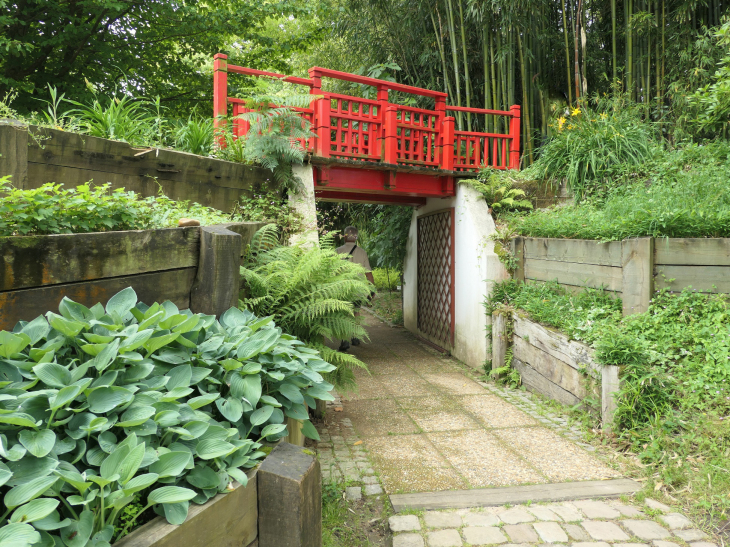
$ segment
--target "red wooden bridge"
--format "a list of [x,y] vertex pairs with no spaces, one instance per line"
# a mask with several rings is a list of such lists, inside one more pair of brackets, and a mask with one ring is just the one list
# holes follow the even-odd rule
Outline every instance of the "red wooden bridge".
[[[424,204],[428,197],[447,197],[455,195],[454,178],[464,177],[487,166],[497,169],[519,169],[520,107],[516,105],[505,111],[449,106],[445,103],[448,94],[373,78],[316,67],[309,69],[309,78],[288,76],[228,64],[226,55],[217,53],[214,57],[214,120],[218,128],[232,115],[234,136],[245,135],[249,124],[237,117],[248,111],[244,100],[228,96],[228,73],[281,79],[286,82],[308,87],[314,98],[309,108],[295,108],[310,123],[314,136],[302,144],[310,155],[310,161],[315,169],[315,194],[318,199],[329,201],[357,201],[373,203]],[[449,112],[460,112],[464,115],[494,117],[495,126],[508,128],[508,134],[455,130],[455,119]],[[322,78],[330,78],[377,88],[377,100],[322,91]],[[433,99],[434,110],[389,103],[389,91]]]

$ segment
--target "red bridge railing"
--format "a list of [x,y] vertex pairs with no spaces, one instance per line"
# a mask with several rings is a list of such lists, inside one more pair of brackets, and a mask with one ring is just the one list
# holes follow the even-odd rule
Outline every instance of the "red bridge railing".
[[[520,106],[514,105],[507,111],[451,106],[446,105],[447,94],[439,92],[373,78],[316,67],[309,69],[309,78],[292,77],[228,64],[226,54],[214,55],[214,122],[217,129],[227,123],[230,105],[233,118],[232,131],[235,137],[245,135],[250,125],[238,116],[248,111],[243,100],[228,96],[228,73],[277,78],[287,82],[308,87],[314,97],[309,108],[296,108],[301,116],[310,123],[314,136],[301,144],[307,151],[324,158],[334,158],[424,167],[454,171],[476,171],[484,167],[499,169],[518,169],[520,148]],[[455,130],[455,118],[447,112],[460,112],[474,115],[503,117],[508,133],[491,133]],[[331,78],[377,88],[377,100],[322,91],[322,78]],[[435,108],[431,110],[389,103],[389,91],[434,98]]]

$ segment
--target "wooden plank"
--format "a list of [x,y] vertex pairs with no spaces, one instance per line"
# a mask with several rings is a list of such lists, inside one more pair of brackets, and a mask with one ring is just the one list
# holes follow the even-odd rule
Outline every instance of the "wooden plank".
[[531,502],[554,502],[578,499],[618,497],[634,493],[642,489],[641,483],[626,479],[572,482],[465,490],[450,490],[438,492],[402,494],[396,494],[389,496],[395,513],[411,509],[427,510],[458,509],[462,508],[500,506],[508,504],[517,504]]
[[[588,289],[584,286],[578,286],[561,283],[560,286],[568,292],[572,294],[580,294]],[[621,298],[621,292],[619,291],[604,290],[604,293],[608,296],[614,298]],[[544,282],[532,279],[526,279],[525,282],[527,284],[537,284]]]
[[511,364],[520,374],[524,386],[531,391],[537,392],[551,399],[568,406],[573,406],[580,403],[580,399],[543,376],[529,365],[514,357]]
[[190,296],[190,307],[193,312],[219,316],[238,303],[240,280],[241,243],[242,237],[238,234],[227,229],[223,226],[208,226],[200,228],[200,252],[196,277]]
[[287,418],[286,422],[288,435],[282,438],[280,442],[286,442],[294,445],[303,447],[305,442],[305,438],[302,432],[303,422],[292,418]]
[[556,280],[560,283],[576,286],[599,288],[604,287],[609,290],[620,291],[622,287],[622,279],[621,268],[615,267],[590,264],[572,263],[540,259],[527,258],[525,260],[525,279],[531,279],[539,281],[551,281]]
[[190,504],[188,515],[184,523],[180,525],[169,524],[164,517],[157,517],[115,543],[115,547],[234,547],[249,546],[258,537],[258,498],[257,471],[247,471],[248,484],[244,487],[234,481],[234,491],[219,494],[203,505]]
[[139,300],[149,305],[155,302],[171,301],[183,310],[190,306],[190,291],[197,267],[174,270],[76,283],[53,285],[39,288],[25,289],[0,293],[0,330],[11,330],[19,320],[29,321],[48,311],[57,311],[59,303],[64,296],[89,307],[98,302],[105,304],[109,298],[123,289],[130,286],[136,291]]
[[648,309],[653,293],[653,274],[654,270],[653,263],[654,253],[653,248],[654,238],[643,238],[629,239],[622,241],[622,300],[624,316],[644,312]]
[[584,344],[569,339],[563,334],[545,327],[524,317],[514,314],[513,316],[514,334],[552,356],[560,360],[576,370],[586,369],[591,376],[597,379],[601,377],[601,366],[595,362],[593,350]]
[[517,267],[512,277],[516,280],[524,282],[525,280],[525,253],[524,242],[525,238],[521,237],[517,237],[511,240],[511,251],[517,263]]
[[49,235],[0,238],[0,254],[4,259],[4,268],[0,269],[0,292],[49,285],[85,281],[197,266],[199,250],[200,227],[151,230]]
[[602,389],[601,393],[602,411],[602,427],[605,432],[610,433],[613,429],[613,423],[618,404],[615,399],[620,388],[619,374],[620,370],[619,366],[605,365],[602,371]]
[[714,266],[730,266],[730,238],[656,238],[654,244],[655,257],[654,261],[656,265],[681,265]]
[[514,336],[513,358],[528,365],[544,378],[581,400],[585,398],[587,394],[584,382],[584,378],[579,371],[571,367],[562,361],[541,350],[518,336]]
[[508,345],[507,334],[507,318],[504,313],[494,312],[492,315],[492,338],[491,342],[492,348],[492,370],[505,366],[505,357]]
[[28,133],[27,126],[21,123],[10,120],[0,120],[0,177],[11,175],[11,185],[17,188],[24,188],[25,182],[27,177],[28,149]]
[[684,288],[690,286],[700,292],[725,293],[730,293],[730,266],[682,266],[664,265],[656,267],[655,285],[657,289],[668,288],[672,291],[679,292]]
[[527,259],[555,260],[565,262],[621,267],[621,242],[601,242],[589,240],[570,240],[547,238],[524,238],[525,255]]

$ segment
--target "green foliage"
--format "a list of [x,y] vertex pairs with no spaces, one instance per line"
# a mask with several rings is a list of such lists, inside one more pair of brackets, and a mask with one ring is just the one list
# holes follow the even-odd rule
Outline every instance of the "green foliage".
[[611,96],[596,96],[587,104],[572,110],[569,117],[561,116],[555,121],[555,129],[550,140],[540,150],[540,155],[531,170],[547,181],[557,185],[564,178],[578,201],[600,188],[618,167],[637,166],[649,158],[653,152],[654,131],[650,123],[642,119],[639,105],[634,105],[624,94],[616,93]]
[[173,132],[174,141],[173,146],[176,149],[189,152],[197,155],[208,156],[213,152],[214,146],[214,131],[213,120],[199,117],[191,114],[184,123],[178,123]]
[[304,220],[300,213],[290,206],[286,196],[269,186],[264,186],[259,193],[255,193],[251,196],[242,196],[236,204],[232,213],[232,218],[239,218],[254,222],[273,222],[279,229],[281,242],[287,242],[291,236],[304,231]]
[[269,225],[258,231],[252,240],[249,262],[240,270],[248,289],[248,297],[241,302],[241,306],[259,315],[272,315],[280,326],[320,352],[325,360],[336,366],[336,370],[328,377],[339,389],[351,387],[354,382],[353,369],[364,364],[351,355],[335,351],[325,345],[325,340],[348,340],[352,338],[369,339],[354,312],[354,304],[368,299],[372,286],[365,278],[362,267],[343,259],[334,249],[331,236],[324,238],[319,246],[281,246],[275,225]]
[[375,288],[380,291],[394,291],[401,283],[401,272],[397,270],[393,270],[386,268],[374,268],[372,271]]
[[511,211],[530,210],[533,208],[532,204],[526,197],[525,191],[521,189],[512,187],[513,183],[510,177],[505,175],[502,171],[489,168],[480,171],[477,179],[465,179],[460,181],[461,184],[465,184],[474,188],[482,194],[490,208],[496,213]]
[[591,200],[581,204],[536,211],[524,217],[511,216],[511,227],[519,234],[534,237],[571,238],[578,239],[617,240],[635,237],[730,237],[730,192],[726,181],[730,172],[730,146],[725,141],[702,146],[692,145],[659,156],[621,175],[614,184],[605,201]]
[[371,206],[374,213],[369,219],[367,226],[368,239],[364,246],[368,254],[372,266],[390,268],[402,270],[405,257],[406,248],[413,212],[412,207],[396,206]]
[[4,194],[0,206],[0,236],[96,232],[159,228],[176,226],[181,217],[199,219],[203,225],[221,223],[247,219],[242,216],[230,216],[215,209],[184,201],[174,201],[163,195],[143,199],[137,194],[119,189],[110,192],[109,184],[92,187],[89,183],[65,190],[60,184],[48,183],[36,189],[22,190],[12,187],[9,176],[0,179],[0,193]]
[[1,532],[12,545],[51,544],[109,546],[121,511],[136,499],[146,500],[116,537],[126,534],[140,514],[152,507],[174,525],[186,519],[190,502],[200,504],[231,488],[232,481],[247,484],[245,470],[254,467],[265,453],[257,450],[263,440],[274,441],[286,435],[285,417],[304,420],[303,434],[317,436],[308,419],[307,407],[315,408],[315,399],[332,400],[331,386],[320,375],[333,369],[319,354],[277,327],[270,316],[262,319],[233,307],[219,318],[180,310],[170,302],[148,306],[140,302],[130,287],[113,296],[104,307],[99,303],[89,309],[64,297],[57,314],[50,312],[30,322],[20,322],[12,332],[0,332],[2,367],[0,448],[6,463],[0,464],[6,523]]

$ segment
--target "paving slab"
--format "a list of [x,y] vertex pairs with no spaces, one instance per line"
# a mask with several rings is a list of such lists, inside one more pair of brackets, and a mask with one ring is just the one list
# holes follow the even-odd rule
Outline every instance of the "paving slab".
[[588,500],[573,501],[572,504],[579,509],[589,519],[613,519],[621,517],[621,513],[617,509],[612,507],[604,502]]
[[671,513],[659,516],[659,520],[661,521],[672,530],[678,530],[690,528],[692,527],[692,522],[688,518],[683,515],[679,513]]
[[539,539],[537,532],[530,524],[518,524],[514,525],[506,525],[501,529],[508,535],[510,540],[516,543],[537,543]]
[[495,514],[489,513],[480,513],[468,512],[462,515],[463,524],[467,526],[497,526],[501,521]]
[[578,525],[572,524],[563,524],[563,527],[566,531],[571,539],[578,542],[586,542],[590,541],[590,537],[585,530],[585,529]]
[[557,522],[538,522],[533,524],[533,526],[542,540],[547,543],[566,543],[568,540],[568,536]]
[[555,513],[548,508],[544,506],[536,505],[531,505],[526,509],[531,513],[540,521],[561,521],[562,519]]
[[389,526],[391,531],[395,533],[399,532],[416,531],[422,530],[418,516],[414,515],[397,515],[389,518]]
[[593,521],[587,520],[582,522],[582,525],[590,536],[594,539],[600,541],[625,541],[631,538],[618,526],[612,522],[602,521]]
[[670,532],[655,522],[648,520],[624,520],[620,523],[633,535],[644,540],[653,540],[671,538],[671,533]]
[[461,547],[462,543],[461,536],[457,530],[450,529],[448,530],[442,530],[434,532],[429,532],[427,535],[428,547]]
[[462,516],[456,513],[442,512],[425,512],[423,519],[427,527],[432,528],[459,528],[462,524]]
[[470,545],[491,545],[504,543],[508,541],[506,537],[499,528],[493,527],[465,527],[462,531],[466,543]]
[[424,539],[419,534],[411,533],[404,534],[399,534],[393,537],[393,547],[425,547]]
[[519,508],[511,508],[498,513],[498,517],[507,524],[513,524],[530,523],[536,520],[534,516],[523,508],[517,507]]
[[689,542],[702,540],[708,538],[707,534],[701,530],[695,529],[688,529],[684,530],[675,530],[674,534],[685,542]]
[[653,540],[651,544],[655,547],[680,547],[680,545],[676,543],[668,541],[662,540]]
[[650,498],[645,498],[644,503],[648,508],[659,511],[665,513],[669,513],[673,510],[668,506],[662,503],[657,501]]

